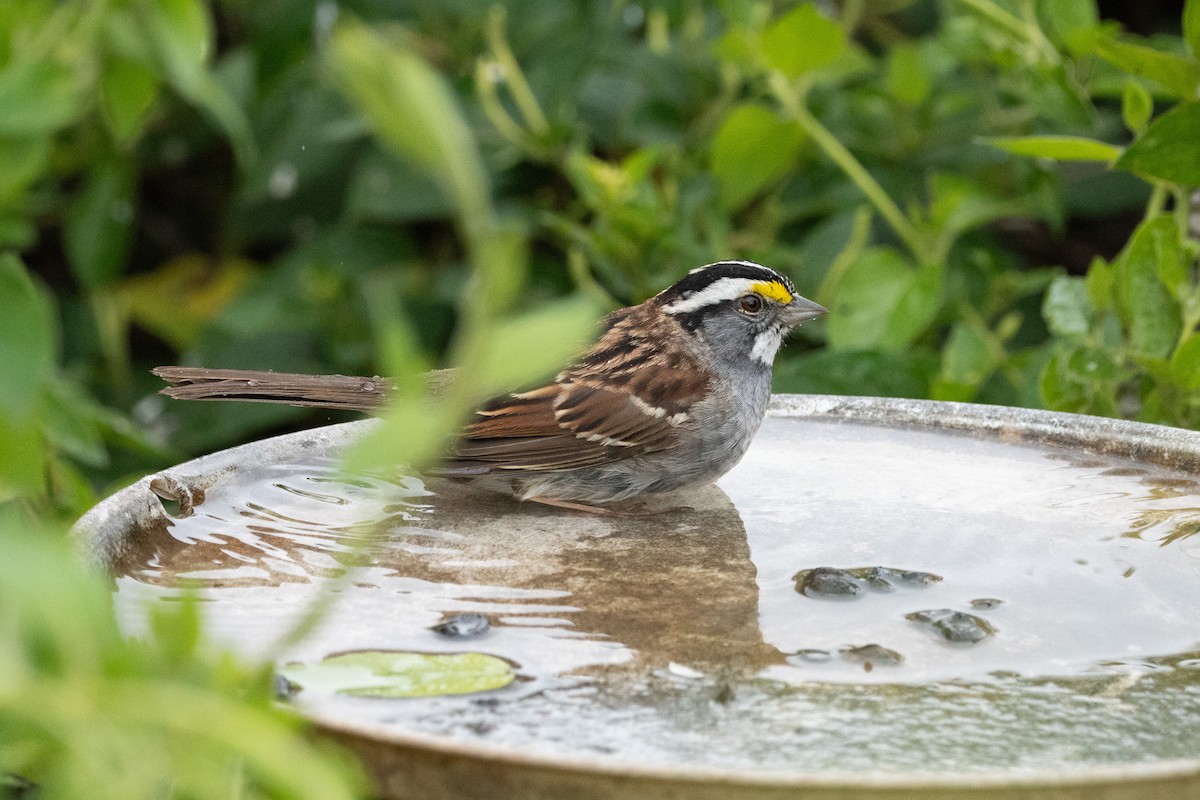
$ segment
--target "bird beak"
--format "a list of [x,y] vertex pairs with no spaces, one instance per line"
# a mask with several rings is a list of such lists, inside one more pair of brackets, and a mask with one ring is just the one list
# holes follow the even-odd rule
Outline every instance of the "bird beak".
[[796,296],[793,300],[782,308],[782,319],[788,326],[794,326],[828,313],[826,308],[804,297]]

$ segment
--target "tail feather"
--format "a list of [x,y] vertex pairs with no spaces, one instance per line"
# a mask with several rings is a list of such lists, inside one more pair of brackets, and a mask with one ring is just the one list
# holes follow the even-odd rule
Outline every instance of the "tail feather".
[[336,375],[315,375],[246,370],[215,369],[169,366],[156,367],[152,372],[170,384],[160,392],[178,400],[236,400],[287,404],[297,406],[366,411],[378,408],[385,403],[394,386],[389,380],[379,377],[363,377]]

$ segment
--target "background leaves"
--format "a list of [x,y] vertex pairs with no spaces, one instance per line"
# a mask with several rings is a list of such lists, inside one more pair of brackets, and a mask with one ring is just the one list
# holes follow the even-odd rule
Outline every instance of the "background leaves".
[[[885,3],[547,3],[530,0],[411,3],[197,0],[34,0],[0,4],[0,478],[0,596],[6,598],[4,665],[31,690],[0,698],[0,739],[41,744],[0,750],[3,768],[27,772],[64,797],[107,785],[114,797],[145,796],[165,778],[128,757],[170,741],[183,752],[206,728],[165,736],[161,717],[123,717],[131,675],[171,713],[225,731],[229,749],[212,748],[187,773],[189,797],[224,796],[241,762],[243,796],[304,796],[286,765],[312,761],[311,784],[332,798],[353,791],[343,772],[290,739],[291,727],[264,709],[270,691],[244,692],[256,669],[209,661],[186,611],[162,624],[145,649],[123,644],[111,626],[100,585],[76,573],[53,545],[67,521],[121,484],[193,454],[338,418],[284,407],[167,404],[147,368],[165,363],[398,376],[402,388],[379,437],[356,454],[361,465],[429,456],[481,395],[547,375],[576,349],[604,310],[645,299],[696,266],[723,258],[750,258],[780,268],[833,314],[801,329],[777,363],[775,390],[893,395],[1025,405],[1200,426],[1200,299],[1192,192],[1199,185],[1200,2],[1103,19],[1092,0],[897,0]],[[436,403],[423,394],[422,372],[457,363],[473,376]],[[98,728],[54,704],[56,691],[94,704]],[[8,564],[44,565],[45,584],[31,589]],[[74,765],[132,763],[109,781]],[[63,653],[62,668],[38,659],[40,641]],[[25,545],[8,534],[32,528],[46,541]],[[121,751],[115,761],[94,758],[107,739]]]

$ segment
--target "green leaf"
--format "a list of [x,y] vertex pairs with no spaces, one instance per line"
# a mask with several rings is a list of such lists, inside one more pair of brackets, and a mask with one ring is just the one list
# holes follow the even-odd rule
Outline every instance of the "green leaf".
[[1037,15],[1043,22],[1047,32],[1057,42],[1069,47],[1081,35],[1096,28],[1099,22],[1099,17],[1094,0],[1037,0]]
[[761,51],[767,65],[792,79],[831,64],[841,56],[847,45],[845,33],[837,23],[826,18],[812,4],[805,4],[796,8],[775,22],[762,34]]
[[155,25],[159,33],[172,50],[172,58],[178,61],[178,70],[202,70],[210,55],[214,36],[212,23],[205,5],[201,0],[156,0],[153,4],[156,17]]
[[78,390],[62,381],[56,381],[51,384],[51,390],[46,393],[41,422],[47,441],[57,450],[64,452],[76,461],[94,467],[103,467],[108,465],[108,456],[99,427],[93,417],[94,413],[89,400]]
[[482,221],[490,216],[486,172],[470,132],[445,81],[414,52],[390,46],[364,26],[346,22],[338,28],[331,39],[326,59],[339,87],[357,108],[380,139],[397,153],[425,171],[445,188],[467,219]]
[[206,5],[199,0],[156,0],[138,5],[147,40],[158,63],[174,88],[190,102],[197,106],[228,136],[240,163],[247,167],[257,159],[257,148],[246,115],[230,94],[216,79],[207,67],[214,36],[210,17]]
[[1107,351],[1083,346],[1056,349],[1043,370],[1038,383],[1042,405],[1048,409],[1119,417],[1117,385],[1128,376],[1119,371]]
[[843,277],[834,296],[827,326],[828,344],[834,350],[903,350],[924,332],[936,314],[940,304],[941,276],[933,267],[917,271],[898,250],[890,248],[873,248],[864,252]]
[[1065,276],[1058,276],[1050,285],[1045,296],[1042,311],[1049,328],[1054,335],[1062,337],[1083,337],[1088,334],[1094,312],[1088,294],[1088,287],[1084,278]]
[[37,231],[33,221],[22,213],[0,210],[0,249],[24,250],[33,246],[37,239]]
[[1066,136],[1025,136],[1021,137],[994,137],[982,139],[985,143],[1014,154],[1068,161],[1110,161],[1121,155],[1121,149],[1117,146],[1084,137]]
[[346,212],[351,218],[392,223],[399,223],[452,218],[454,210],[441,188],[425,173],[417,169],[408,161],[373,146],[357,160],[347,193]]
[[0,316],[0,395],[0,415],[6,416],[11,424],[21,425],[31,421],[45,384],[52,375],[54,366],[54,320],[48,304],[38,291],[23,265],[14,255],[0,253],[0,306],[4,311]]
[[502,391],[509,391],[547,377],[586,348],[588,337],[593,331],[600,313],[593,297],[581,294],[548,304],[514,318],[497,322],[490,332],[478,355],[472,385],[487,396]]
[[423,697],[467,694],[498,689],[510,684],[515,678],[510,664],[502,659],[481,653],[439,654],[387,651],[363,651],[330,656],[317,663],[295,663],[284,666],[280,671],[286,678],[308,691],[380,698]]
[[69,69],[48,59],[33,61],[12,61],[0,73],[0,136],[47,136],[72,121],[82,110],[75,77]]
[[995,370],[997,363],[991,344],[991,336],[989,331],[973,324],[959,322],[953,326],[942,352],[941,370],[930,395],[935,399],[955,401],[968,401],[974,398],[976,390]]
[[1181,345],[1177,348],[1170,361],[1170,369],[1174,382],[1186,389],[1191,390],[1200,389],[1200,334],[1193,334]]
[[1179,334],[1181,318],[1178,304],[1161,280],[1160,265],[1164,259],[1178,259],[1179,235],[1173,216],[1163,215],[1141,224],[1114,264],[1117,308],[1128,331],[1129,341],[1135,353],[1144,357],[1165,357],[1169,355]]
[[929,212],[929,220],[942,237],[952,241],[964,232],[981,226],[1001,217],[1019,214],[1025,210],[1018,200],[997,198],[989,194],[983,185],[964,177],[939,172],[934,174],[929,181],[931,198]]
[[418,465],[426,464],[443,453],[447,437],[462,421],[462,414],[443,403],[435,404],[422,398],[400,398],[391,402],[381,415],[383,424],[352,446],[344,456],[344,467],[352,473],[363,473],[381,469],[393,469],[399,463]]
[[1136,44],[1116,41],[1110,38],[1100,38],[1095,43],[1095,52],[1107,61],[1133,75],[1154,81],[1173,96],[1183,100],[1195,98],[1200,80],[1200,65],[1194,59]]
[[48,163],[51,150],[51,138],[42,136],[36,137],[8,137],[0,136],[0,164],[4,165],[0,172],[0,201],[18,195],[41,175]]
[[1069,356],[1064,363],[1067,374],[1077,381],[1099,387],[1098,392],[1108,392],[1103,386],[1121,379],[1121,370],[1114,360],[1114,354],[1111,350],[1089,346],[1084,346],[1069,351]]
[[68,259],[77,280],[85,287],[93,289],[107,285],[119,275],[129,253],[133,225],[134,181],[127,164],[113,157],[95,163],[81,191],[67,212],[64,235]]
[[[41,430],[27,418],[17,421],[10,417],[4,410],[0,409],[0,485],[0,501],[6,500],[11,493],[41,494],[44,490],[44,473],[45,451]],[[0,361],[4,351],[0,348]]]
[[787,358],[777,361],[774,372],[774,391],[789,392],[897,397],[927,397],[938,366],[936,355],[918,347],[900,352],[885,352],[881,350],[857,351],[836,351],[825,349],[805,354],[798,358]]
[[1067,411],[1080,411],[1086,400],[1086,394],[1079,385],[1067,377],[1062,367],[1064,357],[1061,352],[1056,352],[1046,364],[1039,378],[1039,392],[1042,406],[1050,410]]
[[1188,187],[1200,186],[1200,128],[1200,101],[1180,104],[1158,117],[1115,163],[1114,167],[1144,176],[1168,181]]
[[889,53],[887,61],[886,85],[889,94],[899,102],[911,106],[918,106],[928,98],[932,89],[932,75],[926,67],[919,46],[908,44],[896,45]]
[[1135,134],[1140,133],[1146,126],[1149,121],[1153,111],[1153,99],[1141,82],[1132,78],[1127,78],[1124,83],[1122,94],[1122,118],[1127,128]]
[[778,180],[792,168],[800,151],[804,136],[798,125],[783,119],[772,109],[756,103],[746,103],[736,107],[726,116],[714,138],[711,149],[712,170],[719,183],[721,204],[726,209],[737,210],[763,188]]
[[1114,306],[1114,293],[1115,271],[1112,265],[1100,257],[1095,257],[1089,267],[1085,280],[1088,298],[1092,307],[1099,311],[1108,310]]
[[736,65],[750,72],[756,64],[755,59],[757,52],[757,36],[745,28],[732,27],[715,41],[712,47],[713,54],[723,62]]
[[117,141],[126,142],[136,137],[158,97],[158,76],[146,65],[132,60],[116,58],[107,63],[101,77],[101,106],[110,129]]
[[1200,55],[1200,0],[1186,0],[1183,13],[1182,22],[1183,34],[1194,57]]

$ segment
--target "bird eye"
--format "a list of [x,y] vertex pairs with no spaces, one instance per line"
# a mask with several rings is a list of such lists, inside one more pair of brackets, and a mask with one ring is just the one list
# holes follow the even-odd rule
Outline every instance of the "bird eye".
[[741,311],[751,314],[757,314],[762,311],[764,304],[762,298],[756,294],[747,294],[739,299],[739,307]]

